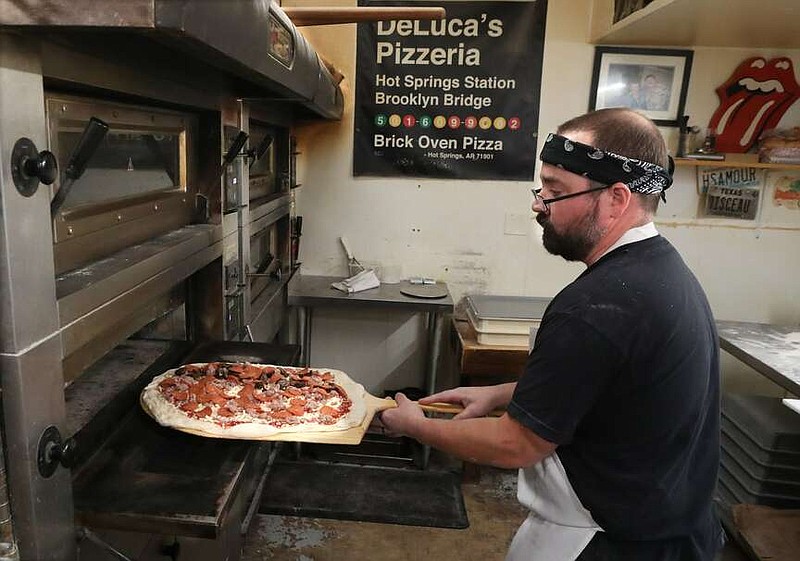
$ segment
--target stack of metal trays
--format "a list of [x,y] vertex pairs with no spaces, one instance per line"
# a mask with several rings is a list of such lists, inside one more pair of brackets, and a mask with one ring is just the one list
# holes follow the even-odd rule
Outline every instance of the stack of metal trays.
[[741,503],[758,504],[779,508],[800,508],[800,415],[783,405],[779,398],[731,394],[724,394],[722,401],[721,434],[721,460],[719,480],[717,489],[719,498],[729,505]]
[[478,344],[524,347],[528,348],[538,327],[545,310],[550,302],[551,298],[495,295],[467,295],[465,298],[467,315],[476,332]]

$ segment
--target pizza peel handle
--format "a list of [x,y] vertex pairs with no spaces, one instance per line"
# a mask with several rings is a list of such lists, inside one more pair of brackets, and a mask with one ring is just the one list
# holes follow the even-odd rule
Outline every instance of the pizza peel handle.
[[[428,412],[450,414],[454,415],[460,413],[464,410],[464,407],[448,403],[433,403],[431,404],[419,404],[420,408],[424,411]],[[505,413],[505,409],[496,409],[489,412],[486,416],[497,417],[501,417]]]
[[[465,410],[462,406],[449,403],[420,404],[416,402],[423,411],[434,413],[453,414],[457,414]],[[375,404],[375,413],[392,408],[397,407],[396,401],[390,398],[381,399],[367,394],[368,398]],[[488,416],[499,417],[505,413],[505,410],[499,409],[495,409],[488,414]]]

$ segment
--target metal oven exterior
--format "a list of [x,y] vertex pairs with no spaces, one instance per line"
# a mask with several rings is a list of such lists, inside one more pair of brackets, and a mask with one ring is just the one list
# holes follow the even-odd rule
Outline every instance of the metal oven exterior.
[[[77,537],[92,540],[120,530],[138,538],[161,525],[165,534],[209,541],[212,558],[235,560],[239,524],[221,526],[223,519],[241,522],[269,449],[233,447],[220,462],[234,482],[222,489],[225,510],[201,519],[159,520],[123,510],[94,510],[83,482],[92,482],[99,455],[126,446],[119,433],[135,430],[136,388],[149,375],[191,355],[199,343],[211,340],[277,342],[286,306],[286,283],[292,272],[288,248],[292,200],[291,127],[297,119],[339,119],[342,112],[342,93],[316,54],[276,5],[260,0],[194,2],[178,0],[54,1],[44,11],[26,2],[3,0],[0,4],[0,298],[3,320],[0,333],[3,460],[0,473],[0,558],[63,561],[78,559]],[[118,149],[164,156],[169,165],[153,164],[164,182],[140,191],[137,157],[131,156],[112,172],[120,153],[107,150],[93,190],[75,181],[71,202],[51,216],[51,201],[60,182],[51,187],[32,179],[47,165],[24,167],[15,146],[25,138],[36,148],[29,156],[49,150],[55,153],[62,175],[78,132],[91,116],[106,120]],[[238,356],[254,356],[256,346],[236,342]],[[231,142],[243,132],[251,136],[239,150],[231,151]],[[133,372],[112,385],[114,370]],[[168,458],[171,469],[182,469],[178,458]],[[154,446],[164,446],[160,433],[153,435]],[[196,453],[193,443],[185,444],[187,456]]]

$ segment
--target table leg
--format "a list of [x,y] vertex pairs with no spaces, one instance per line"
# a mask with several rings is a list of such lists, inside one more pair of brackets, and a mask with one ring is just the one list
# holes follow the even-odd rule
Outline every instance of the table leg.
[[298,337],[301,347],[301,366],[308,367],[310,366],[310,348],[312,321],[312,311],[311,307],[301,306],[298,309],[298,323],[297,327],[298,333]]
[[433,393],[437,389],[436,385],[438,377],[438,368],[441,351],[441,342],[443,318],[441,313],[429,313],[427,342],[428,348],[427,354],[426,379],[427,384],[426,389],[428,393]]
[[[300,306],[298,309],[298,323],[297,327],[299,340],[301,345],[301,355],[300,359],[302,367],[310,367],[310,347],[312,323],[312,307]],[[302,456],[302,445],[299,441],[293,444],[294,459],[299,460]]]
[[[426,390],[428,394],[435,393],[441,350],[441,342],[443,319],[443,314],[435,312],[429,312],[427,320],[427,353],[426,376]],[[422,469],[427,469],[430,456],[430,446],[423,446]]]

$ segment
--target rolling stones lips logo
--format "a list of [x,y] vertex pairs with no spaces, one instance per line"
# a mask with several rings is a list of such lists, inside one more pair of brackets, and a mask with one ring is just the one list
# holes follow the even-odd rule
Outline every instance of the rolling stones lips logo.
[[800,87],[795,78],[791,59],[783,57],[769,60],[759,57],[753,57],[742,62],[728,80],[715,90],[721,102],[708,125],[717,132],[716,150],[723,152],[744,153],[756,142],[763,131],[776,127],[782,117],[789,108],[800,96]]

